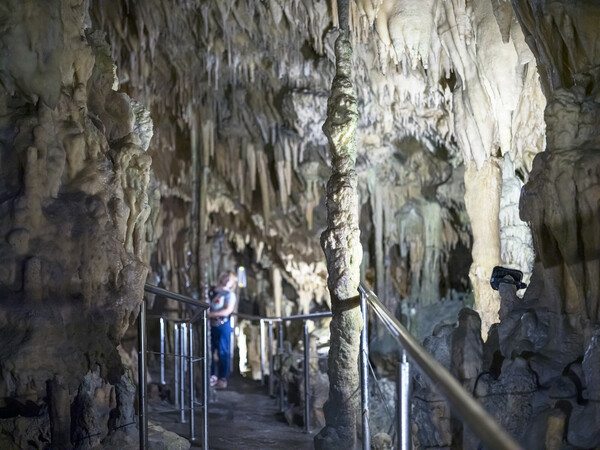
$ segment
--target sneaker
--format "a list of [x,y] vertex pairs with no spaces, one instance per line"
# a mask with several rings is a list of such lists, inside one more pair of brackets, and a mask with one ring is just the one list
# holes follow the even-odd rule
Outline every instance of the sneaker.
[[210,378],[210,386],[213,387],[217,384],[218,380],[217,376],[213,375]]
[[226,389],[227,387],[227,379],[221,378],[216,382],[216,386],[215,384],[216,389]]

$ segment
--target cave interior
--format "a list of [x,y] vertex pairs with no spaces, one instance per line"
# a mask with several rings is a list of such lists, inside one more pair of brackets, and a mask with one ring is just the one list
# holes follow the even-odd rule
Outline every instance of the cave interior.
[[[347,448],[356,444],[356,378],[357,338],[363,320],[345,306],[361,280],[371,287],[385,305],[524,448],[600,448],[600,44],[600,5],[597,1],[513,0],[4,0],[0,8],[0,448],[137,448],[135,420],[136,322],[146,283],[201,300],[223,271],[245,267],[248,284],[238,290],[240,311],[269,318],[334,310],[334,319],[314,324],[313,339],[332,333],[332,345],[329,406],[314,412],[322,431],[315,440],[315,448]],[[446,408],[430,383],[414,373],[413,448],[477,448],[478,441]],[[381,324],[371,321],[370,334],[371,361],[381,379],[394,379],[397,348]],[[246,325],[244,373],[252,379],[260,376],[255,327]],[[520,270],[527,288],[504,284],[494,291],[489,280],[495,266]],[[174,317],[190,311],[174,302],[148,295],[148,308]],[[301,330],[289,325],[289,352],[301,352]],[[318,378],[327,386],[326,367]]]

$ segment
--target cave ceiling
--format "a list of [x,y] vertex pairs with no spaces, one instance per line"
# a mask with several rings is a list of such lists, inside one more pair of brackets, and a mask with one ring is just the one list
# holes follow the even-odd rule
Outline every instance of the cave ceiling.
[[[156,131],[149,150],[161,198],[172,197],[185,204],[192,202],[192,152],[198,150],[209,166],[208,206],[211,229],[222,229],[240,250],[249,245],[257,261],[282,266],[286,279],[296,287],[308,282],[324,288],[325,266],[318,238],[325,225],[324,188],[330,173],[326,139],[321,129],[334,70],[333,42],[337,36],[336,0],[195,1],[187,0],[157,1],[93,0],[89,11],[92,28],[104,31],[116,64],[120,87],[149,108]],[[350,24],[354,49],[354,75],[360,114],[357,138],[360,203],[373,210],[375,195],[383,197],[386,225],[375,217],[361,225],[363,232],[384,226],[383,236],[390,244],[402,240],[396,218],[410,216],[410,211],[427,209],[432,202],[441,205],[444,228],[441,246],[469,245],[468,220],[464,218],[461,188],[463,164],[481,167],[487,159],[509,155],[522,179],[527,177],[533,156],[542,149],[544,136],[543,111],[545,104],[533,58],[508,2],[496,0],[489,2],[385,0],[355,0],[350,4]]]

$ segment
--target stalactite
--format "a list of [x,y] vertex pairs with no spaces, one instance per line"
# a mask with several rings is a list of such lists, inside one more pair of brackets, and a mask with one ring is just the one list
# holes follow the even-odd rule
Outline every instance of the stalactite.
[[372,206],[373,216],[373,225],[375,229],[375,252],[376,288],[377,293],[383,300],[385,303],[385,275],[384,254],[383,239],[384,235],[383,212],[383,194],[379,181],[375,179],[372,193],[370,197]]
[[247,170],[249,181],[249,189],[253,192],[256,188],[256,178],[257,170],[256,153],[252,144],[248,144],[246,148],[246,154]]
[[502,181],[502,172],[498,161],[494,159],[486,162],[479,171],[474,165],[469,165],[465,172],[465,201],[470,220],[473,237],[473,263],[469,272],[475,295],[475,309],[480,313],[482,320],[482,334],[485,340],[489,326],[498,321],[499,298],[498,292],[490,289],[489,282],[493,267],[500,263],[500,238],[499,215]]
[[276,169],[279,189],[278,190],[280,201],[281,206],[284,212],[286,212],[288,207],[287,200],[288,200],[288,196],[286,178],[285,165],[285,161],[276,161]]
[[204,165],[208,165],[208,162],[214,157],[215,151],[214,129],[214,125],[213,121],[209,119],[204,121],[202,125],[203,153]]
[[200,282],[201,276],[199,264],[199,255],[200,251],[199,238],[200,202],[199,199],[201,162],[199,152],[199,120],[191,109],[188,112],[188,121],[190,125],[191,178],[191,190],[192,202],[190,214],[190,234],[189,238],[192,251],[191,260],[191,268],[193,289],[200,289]]
[[268,225],[270,213],[271,208],[270,203],[269,180],[268,175],[269,174],[267,157],[263,150],[259,150],[257,153],[257,166],[261,191],[263,213],[263,217],[266,225]]
[[271,270],[272,278],[273,295],[274,303],[274,314],[276,317],[280,317],[282,312],[282,283],[281,270],[277,267],[274,266]]

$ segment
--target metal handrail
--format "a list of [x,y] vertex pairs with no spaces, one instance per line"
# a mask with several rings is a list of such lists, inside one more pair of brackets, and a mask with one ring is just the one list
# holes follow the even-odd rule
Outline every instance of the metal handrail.
[[[310,429],[310,367],[309,363],[310,359],[310,346],[308,328],[308,320],[317,320],[332,316],[331,311],[322,312],[307,314],[298,314],[291,316],[267,317],[257,317],[260,322],[260,372],[261,382],[264,386],[265,380],[265,356],[264,352],[265,336],[265,323],[268,324],[269,331],[268,332],[269,340],[268,353],[270,374],[269,375],[269,395],[274,397],[273,363],[274,359],[273,350],[273,323],[279,323],[279,349],[283,353],[283,323],[287,321],[302,320],[304,323],[303,329],[304,337],[303,341],[304,345],[304,431],[308,433]],[[284,408],[284,402],[283,381],[279,380],[279,408],[282,412]]]
[[[333,316],[330,311],[316,313],[269,317],[258,316],[235,312],[231,314],[241,319],[260,322],[261,340],[261,380],[264,385],[265,373],[265,357],[264,353],[265,335],[264,325],[268,324],[269,332],[268,357],[272,373],[274,357],[273,352],[273,323],[279,323],[279,348],[283,350],[283,322],[302,320],[304,324],[304,357],[305,393],[304,426],[305,431],[309,431],[310,414],[309,410],[310,404],[309,393],[310,389],[309,376],[309,362],[310,358],[308,328],[307,321],[325,318]],[[200,317],[204,317],[205,335],[205,342],[207,341],[206,310],[210,308],[209,304],[186,296],[163,289],[153,285],[146,284],[143,289],[147,292],[203,309],[190,319],[176,319],[158,316],[162,319],[190,325]],[[140,389],[140,424],[140,448],[147,449],[147,403],[145,389]],[[140,386],[145,385],[145,381],[142,381],[142,367],[146,366],[145,357],[145,321],[147,317],[145,313],[145,308],[140,308],[140,323],[144,323],[144,330],[140,329],[140,336],[144,335],[140,342],[143,348],[139,350],[140,358]],[[207,414],[206,406],[208,394],[205,390],[204,395],[204,448],[208,448],[207,433],[207,424],[206,420]],[[280,410],[283,411],[284,401],[283,383],[279,382],[279,396]],[[203,365],[204,371],[204,386],[206,390],[208,377],[207,370],[208,363],[205,356]],[[273,376],[269,376],[269,394],[273,396],[274,381]],[[190,421],[192,438],[194,437],[193,426],[193,418],[191,414]],[[161,359],[161,377],[164,369],[163,363]],[[181,353],[180,358],[186,358],[189,356]],[[179,411],[190,410],[182,407]],[[206,348],[204,355],[209,355]],[[180,385],[183,389],[183,379]],[[161,333],[165,332],[161,326]]]
[[313,313],[298,315],[285,316],[265,317],[245,314],[243,313],[233,313],[231,314],[239,317],[239,318],[247,320],[254,320],[258,321],[261,320],[267,322],[279,322],[299,320],[303,320],[307,319],[312,320],[333,316],[330,311],[325,311],[323,312]]
[[[164,357],[166,353],[164,347],[164,319],[176,321],[175,330],[175,346],[178,347],[179,335],[181,333],[181,352],[173,355],[180,358],[180,368],[176,366],[181,374],[179,378],[176,371],[176,400],[181,394],[181,419],[184,423],[185,412],[189,410],[190,422],[190,439],[195,441],[194,392],[194,378],[193,363],[202,361],[203,389],[203,426],[202,445],[203,449],[208,450],[208,411],[207,407],[208,389],[208,332],[207,311],[210,305],[195,299],[148,284],[144,284],[144,291],[158,295],[189,305],[200,308],[200,312],[190,319],[182,320],[159,317],[161,321],[161,382],[164,382]],[[140,306],[140,312],[138,320],[138,372],[139,420],[140,450],[148,449],[148,414],[146,377],[147,367],[146,356],[146,301],[145,297]],[[200,358],[193,358],[193,333],[192,324],[202,317],[203,346]],[[189,408],[184,408],[184,383],[183,376],[184,359],[188,359],[189,369]],[[182,386],[178,393],[177,385],[179,381]]]
[[166,290],[150,284],[145,284],[143,289],[147,292],[165,297],[176,301],[205,309],[210,309],[210,304],[206,302],[202,302],[193,298],[180,294]]
[[410,333],[389,311],[372,291],[361,282],[359,288],[360,295],[365,297],[369,304],[391,333],[399,342],[415,363],[436,383],[438,387],[485,445],[492,449],[502,450],[511,449],[520,449],[521,447],[491,416],[463,387],[451,373],[431,356],[425,349]]
[[[265,342],[265,324],[268,324],[268,357],[270,370],[269,383],[269,395],[274,397],[274,379],[273,375],[274,355],[272,350],[274,338],[273,327],[274,322],[279,324],[279,346],[281,353],[283,350],[283,323],[289,321],[302,320],[304,323],[303,329],[304,357],[304,432],[310,432],[310,393],[309,370],[310,353],[309,344],[308,320],[317,320],[333,316],[330,311],[314,313],[288,316],[266,317],[256,316],[239,313],[233,313],[243,319],[260,321],[260,354],[261,376],[261,384],[265,385],[265,356],[264,352]],[[280,380],[279,387],[279,403],[280,411],[284,411],[284,389],[282,380]]]

